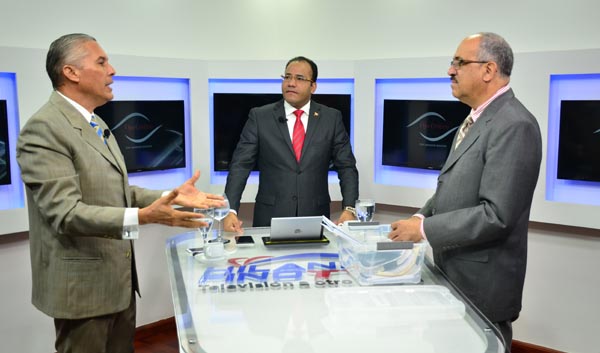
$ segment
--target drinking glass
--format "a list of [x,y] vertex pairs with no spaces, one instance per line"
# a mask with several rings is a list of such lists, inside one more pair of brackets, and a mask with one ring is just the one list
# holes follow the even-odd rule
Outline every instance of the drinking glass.
[[375,209],[375,203],[373,199],[360,199],[356,200],[355,207],[356,214],[359,221],[364,222],[368,222],[372,221],[374,215]]
[[222,235],[222,221],[228,214],[230,210],[230,205],[227,196],[224,194],[222,194],[224,203],[222,207],[215,208],[214,213],[214,218],[219,221],[219,226],[217,236],[217,240],[221,242],[223,242]]
[[195,219],[202,222],[204,222],[208,225],[200,227],[199,226],[198,230],[204,241],[208,236],[208,234],[212,228],[213,223],[214,219],[214,208],[194,208],[194,213],[198,213],[203,215],[202,217]]

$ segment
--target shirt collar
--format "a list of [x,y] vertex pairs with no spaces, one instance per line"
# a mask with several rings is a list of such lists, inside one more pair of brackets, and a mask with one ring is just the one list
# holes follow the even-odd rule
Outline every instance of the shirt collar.
[[498,97],[509,90],[511,85],[507,84],[499,89],[496,93],[485,102],[475,109],[474,110],[472,109],[470,114],[474,121],[476,121],[483,112],[487,106]]
[[88,123],[91,122],[91,116],[93,113],[88,112],[85,108],[78,103],[58,91],[55,92],[57,93],[62,97],[76,109],[78,110],[87,121]]
[[[286,101],[284,99],[284,106],[285,114],[286,116],[293,115],[294,111],[298,110]],[[309,102],[306,104],[301,108],[299,109],[303,110],[304,114],[308,115],[310,111],[310,99]]]

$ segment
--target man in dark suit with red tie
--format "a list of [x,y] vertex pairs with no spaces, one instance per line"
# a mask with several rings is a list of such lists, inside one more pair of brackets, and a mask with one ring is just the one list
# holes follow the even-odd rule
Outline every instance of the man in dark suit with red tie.
[[225,219],[225,230],[242,232],[241,223],[237,217],[241,196],[250,172],[257,165],[259,170],[259,186],[254,209],[253,226],[269,226],[272,217],[315,216],[321,215],[330,216],[330,198],[328,186],[328,174],[331,161],[338,173],[343,198],[342,203],[343,211],[337,222],[355,219],[353,207],[358,195],[358,173],[348,134],[344,126],[340,112],[311,100],[311,96],[317,88],[317,66],[312,60],[301,56],[288,61],[282,83],[283,100],[251,110],[231,162],[225,191],[233,211]]

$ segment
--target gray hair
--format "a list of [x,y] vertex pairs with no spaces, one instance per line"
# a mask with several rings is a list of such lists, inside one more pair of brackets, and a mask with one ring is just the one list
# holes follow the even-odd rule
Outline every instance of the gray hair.
[[89,41],[96,41],[96,39],[86,34],[78,33],[73,33],[62,36],[51,43],[46,60],[46,70],[52,83],[53,88],[56,89],[62,85],[64,78],[62,71],[63,67],[68,64],[73,65],[78,65],[86,53],[81,47],[82,44]]
[[510,46],[503,37],[497,34],[489,32],[482,32],[477,34],[481,36],[481,43],[480,41],[478,60],[485,61],[493,61],[497,63],[500,75],[506,77],[510,77],[514,61],[513,52]]

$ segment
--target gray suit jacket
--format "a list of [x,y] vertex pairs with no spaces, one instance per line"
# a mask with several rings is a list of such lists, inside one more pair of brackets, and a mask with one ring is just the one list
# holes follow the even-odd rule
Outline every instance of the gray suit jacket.
[[437,189],[434,195],[419,212],[427,217],[424,221],[424,230],[434,251],[435,262],[492,322],[516,319],[520,313],[523,286],[526,268],[528,223],[533,193],[537,182],[541,159],[541,136],[538,124],[534,117],[515,97],[510,89],[491,103],[471,128],[457,149],[451,152],[439,175]]
[[282,100],[275,103],[252,109],[235,151],[230,165],[225,192],[233,209],[238,210],[242,193],[251,169],[257,164],[259,171],[259,189],[256,197],[253,226],[269,226],[272,217],[309,216],[330,215],[330,198],[328,186],[328,169],[331,161],[337,170],[343,198],[342,206],[353,206],[358,196],[358,174],[348,135],[343,124],[341,115],[339,111],[312,101],[309,116],[305,139],[299,164],[295,158],[288,128],[285,122],[284,104]]
[[[160,192],[129,186],[124,161],[114,138],[109,138],[106,146],[81,114],[61,96],[53,92],[48,102],[30,118],[21,131],[17,146],[17,157],[27,194],[30,231],[30,241],[32,276],[32,302],[41,311],[54,318],[76,319],[97,316],[124,310],[130,303],[132,291],[138,289],[132,241],[121,240],[124,211],[125,207],[144,207],[160,196]],[[107,128],[106,124],[100,119],[100,126]]]

